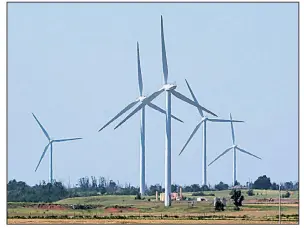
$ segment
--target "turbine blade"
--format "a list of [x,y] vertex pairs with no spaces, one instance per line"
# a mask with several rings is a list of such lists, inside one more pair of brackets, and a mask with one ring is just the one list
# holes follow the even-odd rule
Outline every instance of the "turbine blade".
[[163,68],[164,80],[164,84],[167,84],[168,76],[168,69],[166,53],[165,44],[164,35],[163,22],[163,18],[161,15],[161,38],[162,54],[162,62]]
[[222,156],[227,153],[227,152],[233,148],[234,147],[231,147],[227,149],[215,159],[207,166],[209,166],[217,160]]
[[53,142],[60,142],[69,141],[83,139],[81,138],[72,138],[68,139],[63,139],[53,140]]
[[191,134],[189,138],[183,147],[180,153],[179,152],[179,156],[184,150],[188,144],[195,134],[203,122],[203,120],[201,121],[200,122],[195,128]]
[[139,92],[141,97],[143,93],[143,87],[142,74],[141,70],[140,57],[139,47],[139,43],[137,41],[137,56],[138,72],[138,78]]
[[[233,124],[234,123],[230,122],[231,123],[231,127],[232,135],[233,145],[235,145],[235,136],[234,131]],[[232,116],[230,112],[230,120],[232,120]]]
[[36,172],[45,154],[48,148],[51,143],[52,142],[48,143],[44,150],[40,159],[37,166],[36,167],[35,172]]
[[171,90],[171,93],[178,98],[192,105],[205,111],[217,117],[217,115],[205,108],[193,101],[188,98],[175,90]]
[[253,154],[249,153],[249,152],[244,150],[244,149],[237,147],[236,147],[238,150],[242,152],[252,156],[258,159],[263,160],[261,158]]
[[116,129],[132,116],[143,107],[154,99],[164,91],[164,88],[161,89],[155,92],[151,95],[147,97],[147,98],[143,100],[141,104],[135,109],[123,120],[113,129]]
[[209,118],[206,120],[213,122],[243,122],[245,121],[233,120],[221,119],[213,118]]
[[[166,114],[166,111],[162,109],[156,105],[151,102],[147,104],[148,106],[164,114]],[[183,121],[173,115],[171,115],[172,118],[178,121],[183,123]]]
[[137,101],[132,102],[128,105],[121,111],[108,122],[98,131],[100,132],[102,130],[115,120],[120,116],[130,109],[136,104],[140,101],[139,100],[135,100]]
[[[187,86],[191,94],[194,101],[198,104],[199,104],[199,103],[196,98],[191,88],[186,79],[185,79]],[[204,117],[203,111],[199,108],[197,108],[201,116]]]
[[33,116],[42,130],[46,137],[50,140],[50,138],[47,132],[36,117],[32,112],[32,114]]

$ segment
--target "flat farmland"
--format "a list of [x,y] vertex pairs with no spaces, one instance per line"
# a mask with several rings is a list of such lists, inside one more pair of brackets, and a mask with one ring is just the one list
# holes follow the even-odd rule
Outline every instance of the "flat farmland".
[[[8,219],[8,224],[65,224],[220,224],[256,224],[260,225],[265,224],[278,224],[278,221],[261,221],[239,220],[154,220],[156,219],[149,220],[125,219],[127,220],[113,219]],[[281,224],[298,224],[298,222],[292,221],[282,221]]]
[[[246,196],[243,205],[239,211],[235,211],[232,201],[228,200],[225,211],[215,211],[213,204],[213,197],[209,197],[204,201],[195,201],[196,197],[190,197],[194,200],[173,201],[171,208],[164,207],[164,203],[159,201],[155,201],[153,197],[148,197],[143,200],[135,200],[133,196],[116,196],[110,195],[70,198],[52,203],[40,203],[8,202],[8,224],[278,224],[279,209],[278,198],[274,198],[278,191],[261,191],[261,194],[265,194],[265,197]],[[294,192],[290,198],[286,199],[282,199],[281,210],[281,224],[298,224],[299,220],[298,216],[299,214],[298,193]],[[215,193],[217,197],[224,197],[230,199],[229,191],[219,191]],[[81,206],[81,208],[75,209],[75,205]]]

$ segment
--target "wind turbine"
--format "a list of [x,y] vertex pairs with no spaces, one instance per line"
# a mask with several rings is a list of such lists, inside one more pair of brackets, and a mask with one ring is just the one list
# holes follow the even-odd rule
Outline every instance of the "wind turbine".
[[44,156],[45,155],[48,148],[50,145],[50,160],[49,158],[50,164],[50,182],[52,185],[53,181],[53,174],[52,155],[52,151],[53,143],[58,142],[70,141],[75,140],[81,139],[83,138],[78,138],[60,139],[54,139],[50,138],[47,132],[43,126],[41,124],[33,113],[32,114],[33,116],[42,130],[44,134],[47,138],[49,141],[49,142],[46,146],[44,150],[36,168],[35,171],[36,172]]
[[[220,123],[227,122],[243,122],[245,121],[231,120],[215,118],[209,118],[205,116],[204,115],[202,110],[200,109],[198,109],[200,116],[201,114],[202,119],[197,125],[191,134],[189,138],[183,147],[179,155],[183,152],[186,147],[191,140],[202,124],[204,125],[202,126],[203,132],[203,176],[203,183],[202,181],[203,186],[207,185],[207,159],[206,142],[207,138],[206,133],[206,126],[208,121],[213,122],[222,122]],[[185,78],[186,83],[194,101],[195,102],[198,104],[199,104],[189,84]]]
[[[139,109],[141,109],[140,133],[140,191],[141,195],[145,195],[145,107],[143,106]],[[147,97],[143,95],[143,82],[141,69],[140,58],[139,45],[137,41],[137,58],[138,76],[139,96],[135,101],[131,103],[115,116],[100,129],[99,131],[103,130],[106,127],[124,113],[130,109],[135,105],[140,102],[143,103],[146,101]],[[150,102],[146,104],[153,109],[158,111],[164,114],[167,112],[156,105]],[[183,122],[183,121],[176,117],[172,115],[172,117],[178,121]]]
[[117,128],[138,111],[143,107],[149,103],[163,92],[166,91],[166,135],[165,140],[166,138],[165,155],[165,206],[171,206],[171,196],[170,198],[171,192],[171,94],[187,103],[188,103],[209,113],[215,116],[217,115],[208,110],[175,90],[177,85],[168,83],[168,68],[166,54],[164,37],[163,24],[163,19],[161,15],[161,36],[162,56],[162,60],[164,79],[164,84],[160,89],[149,96],[135,109],[122,121],[114,128]]
[[[232,140],[233,144],[232,147],[231,147],[227,149],[221,154],[212,161],[208,166],[209,166],[222,156],[232,149],[233,149],[233,186],[235,185],[236,181],[236,150],[240,151],[241,152],[252,156],[261,160],[261,158],[253,154],[252,154],[245,150],[241,148],[237,145],[235,143],[235,136],[234,132],[233,123],[231,122]],[[230,120],[232,120],[232,116],[230,113]]]

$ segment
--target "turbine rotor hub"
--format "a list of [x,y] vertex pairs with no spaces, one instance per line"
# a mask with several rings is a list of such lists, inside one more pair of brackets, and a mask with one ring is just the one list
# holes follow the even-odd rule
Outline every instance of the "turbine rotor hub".
[[141,102],[146,99],[146,96],[141,96],[137,99],[139,99],[140,102],[141,100]]
[[177,85],[171,84],[166,84],[162,87],[166,90],[164,91],[168,91],[176,89]]

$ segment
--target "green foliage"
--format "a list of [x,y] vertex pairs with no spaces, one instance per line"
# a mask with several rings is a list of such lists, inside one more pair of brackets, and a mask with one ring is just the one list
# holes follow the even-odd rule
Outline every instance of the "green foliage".
[[196,193],[192,193],[192,196],[205,196],[204,192],[194,192]]
[[155,196],[157,190],[159,194],[161,191],[162,193],[162,187],[158,184],[154,185],[151,185],[149,189],[147,189],[146,194],[150,196],[153,196],[151,195]]
[[282,198],[289,198],[291,194],[290,193],[288,190],[286,193],[282,195]]
[[10,181],[9,182],[7,186],[8,192],[7,200],[11,202],[52,202],[69,197],[70,195],[66,188],[63,186],[61,182],[56,182],[56,181],[52,184],[43,182],[38,185],[36,185],[32,187],[28,186],[25,182],[19,181],[18,183],[15,179]]
[[224,211],[224,204],[219,200],[220,201],[216,201],[215,206],[215,210],[218,211]]
[[239,190],[233,189],[233,193],[231,197],[231,199],[233,199],[234,200],[235,210],[240,210],[240,208],[238,207],[242,206],[242,201],[244,200],[244,196],[242,195],[241,190]]
[[272,185],[270,179],[270,178],[265,175],[259,177],[258,178],[253,184],[253,188],[256,189],[270,189]]
[[292,181],[288,181],[290,182],[285,182],[284,185],[284,189],[287,190],[293,190],[294,189],[294,185]]
[[251,196],[255,195],[252,189],[249,189],[247,192],[248,197],[249,196]]
[[225,184],[221,181],[219,184],[215,185],[215,189],[220,191],[223,190],[227,190],[229,186],[227,185],[229,184]]
[[201,191],[209,191],[210,189],[207,185],[203,185],[201,189],[203,190]]
[[211,193],[197,192],[193,193],[192,192],[192,196],[215,196],[215,194]]
[[139,193],[137,193],[135,197],[135,200],[141,200],[142,198],[141,199],[141,194]]
[[241,184],[236,180],[234,184],[234,186],[237,186]]
[[270,187],[271,190],[278,190],[279,189],[279,185],[278,185],[274,182],[273,182]]

